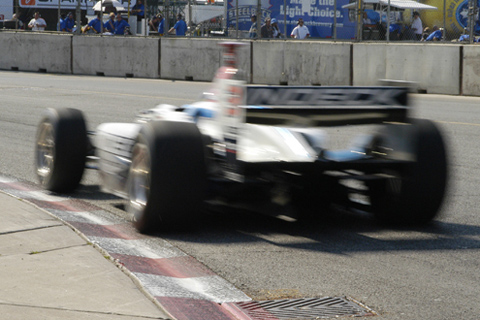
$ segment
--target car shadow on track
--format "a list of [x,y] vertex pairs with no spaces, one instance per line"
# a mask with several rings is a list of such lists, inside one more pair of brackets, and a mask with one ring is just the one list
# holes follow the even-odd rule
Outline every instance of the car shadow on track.
[[[176,243],[225,244],[245,243],[258,244],[267,243],[271,245],[286,248],[342,254],[357,252],[457,250],[480,249],[480,227],[476,226],[436,220],[429,224],[421,227],[393,227],[388,225],[380,224],[372,215],[358,211],[350,211],[339,209],[335,209],[320,213],[316,218],[301,222],[289,222],[273,217],[244,210],[224,207],[220,209],[210,210],[202,217],[202,221],[193,229],[189,229],[183,232],[169,232],[163,231],[154,235]],[[98,185],[83,185],[68,197],[82,201],[104,203],[118,213],[124,212],[124,200],[114,195],[102,192]],[[277,234],[282,236],[279,242]]]
[[68,194],[70,198],[75,198],[75,199],[88,201],[91,200],[119,200],[122,199],[112,194],[108,193],[102,191],[100,185],[80,185],[75,191],[74,193]]
[[436,220],[427,225],[419,227],[394,227],[381,224],[370,215],[362,212],[351,212],[339,210],[331,210],[311,220],[302,222],[289,222],[263,215],[253,214],[248,212],[231,209],[220,213],[209,213],[202,222],[195,230],[181,233],[162,233],[157,235],[163,238],[174,242],[214,244],[255,243],[264,243],[285,248],[313,251],[327,252],[337,254],[346,254],[355,252],[412,251],[423,251],[480,249],[480,231],[480,227],[446,222]]

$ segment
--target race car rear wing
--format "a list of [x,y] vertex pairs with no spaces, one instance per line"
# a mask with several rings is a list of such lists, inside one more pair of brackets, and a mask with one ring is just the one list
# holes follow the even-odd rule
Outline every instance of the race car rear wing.
[[408,88],[394,87],[321,87],[247,86],[245,114],[247,123],[279,126],[297,125],[308,126],[334,126],[360,124],[369,124],[387,122],[406,122],[408,107]]

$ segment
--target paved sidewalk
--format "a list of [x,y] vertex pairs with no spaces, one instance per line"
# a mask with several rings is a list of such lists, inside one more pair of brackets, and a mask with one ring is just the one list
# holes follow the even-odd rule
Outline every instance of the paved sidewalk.
[[135,319],[172,319],[142,292],[131,279],[84,239],[56,218],[28,203],[0,192],[0,314],[2,319],[110,319],[114,320]]

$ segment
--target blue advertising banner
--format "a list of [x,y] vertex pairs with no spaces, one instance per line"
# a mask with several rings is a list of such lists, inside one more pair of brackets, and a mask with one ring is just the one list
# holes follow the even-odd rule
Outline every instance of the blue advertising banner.
[[[333,26],[334,22],[334,0],[286,0],[286,8],[284,5],[284,0],[261,0],[262,14],[262,24],[266,17],[274,18],[277,20],[280,31],[284,33],[284,21],[286,12],[287,32],[288,37],[297,24],[298,19],[302,17],[309,30],[311,37],[322,38],[332,38],[334,30]],[[227,24],[229,28],[235,29],[237,22],[236,11],[237,1],[238,1],[238,20],[239,30],[248,31],[252,23],[250,18],[252,14],[256,14],[257,8],[257,0],[234,0],[229,0],[227,4]],[[353,39],[355,36],[355,22],[348,19],[348,9],[342,9],[342,6],[349,3],[349,0],[337,0],[337,39]]]

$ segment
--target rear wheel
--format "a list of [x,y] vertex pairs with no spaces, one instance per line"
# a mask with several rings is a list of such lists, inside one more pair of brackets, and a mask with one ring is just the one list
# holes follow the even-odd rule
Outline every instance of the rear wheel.
[[155,121],[146,124],[140,132],[132,153],[132,161],[127,184],[127,191],[129,198],[128,212],[133,215],[135,227],[141,232],[146,233],[158,230],[184,229],[190,226],[198,219],[204,198],[206,187],[206,171],[203,141],[202,136],[195,124],[183,122]]
[[40,183],[47,190],[58,192],[71,192],[77,187],[81,180],[84,171],[88,145],[88,140],[85,121],[81,111],[74,109],[47,109],[40,123],[37,131],[35,151],[35,163],[36,173]]
[[379,134],[377,144],[374,148],[379,152],[388,154],[392,152],[406,152],[414,156],[414,160],[401,171],[384,171],[386,178],[370,184],[370,199],[373,211],[377,218],[388,223],[407,224],[423,224],[435,218],[441,206],[447,187],[447,151],[441,133],[435,124],[428,120],[414,120],[408,125],[389,125]]

